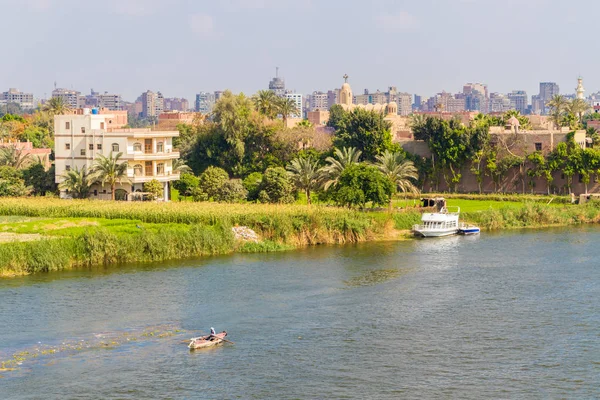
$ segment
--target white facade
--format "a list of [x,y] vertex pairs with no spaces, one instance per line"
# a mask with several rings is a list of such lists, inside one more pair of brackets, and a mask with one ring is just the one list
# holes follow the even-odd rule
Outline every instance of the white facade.
[[60,88],[53,90],[52,94],[52,98],[61,98],[64,104],[68,105],[70,108],[75,109],[79,107],[81,94],[79,91],[72,90]]
[[299,112],[296,114],[292,114],[291,117],[294,118],[302,118],[303,116],[303,95],[298,93],[286,93],[285,96],[286,98],[294,100],[295,103]]
[[[116,117],[111,114],[92,114],[88,111],[81,115],[55,115],[55,156],[56,182],[60,183],[66,170],[75,169],[92,168],[95,159],[100,155],[108,156],[112,154],[123,153],[120,159],[128,163],[127,175],[131,183],[118,184],[116,189],[123,189],[126,194],[143,191],[143,183],[155,179],[164,184],[165,201],[168,199],[168,182],[179,179],[179,173],[174,171],[172,167],[174,161],[180,157],[179,152],[174,149],[172,143],[173,138],[179,136],[179,131],[153,131],[149,129],[123,129],[115,126]],[[95,184],[92,189],[90,198],[103,199],[111,199],[110,187]],[[61,197],[68,197],[67,193],[61,192]]]

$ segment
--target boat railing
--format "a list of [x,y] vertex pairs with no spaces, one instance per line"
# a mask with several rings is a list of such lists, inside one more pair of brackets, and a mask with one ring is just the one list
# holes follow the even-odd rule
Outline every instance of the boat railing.
[[452,207],[445,206],[447,207],[443,207],[440,211],[440,213],[449,214],[460,214],[460,207],[458,206],[450,206]]

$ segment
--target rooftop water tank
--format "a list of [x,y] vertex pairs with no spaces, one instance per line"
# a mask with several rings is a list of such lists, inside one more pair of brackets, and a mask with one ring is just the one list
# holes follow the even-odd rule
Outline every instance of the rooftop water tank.
[[98,108],[92,108],[92,114],[94,115],[98,115],[99,113],[99,112]]

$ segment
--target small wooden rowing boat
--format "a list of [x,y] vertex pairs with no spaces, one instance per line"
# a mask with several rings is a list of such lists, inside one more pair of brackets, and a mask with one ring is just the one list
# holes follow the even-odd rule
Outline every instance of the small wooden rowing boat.
[[226,331],[212,335],[208,335],[194,338],[190,339],[190,343],[188,346],[191,350],[200,349],[206,348],[219,345],[224,343],[224,339],[227,335]]

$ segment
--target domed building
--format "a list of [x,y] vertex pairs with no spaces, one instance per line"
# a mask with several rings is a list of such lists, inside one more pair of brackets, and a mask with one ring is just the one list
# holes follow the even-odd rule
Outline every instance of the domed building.
[[348,76],[347,74],[343,77],[345,81],[340,90],[339,97],[339,103],[346,111],[350,111],[356,108],[362,108],[368,111],[372,111],[381,112],[385,113],[387,117],[398,116],[398,107],[396,102],[385,103],[365,104],[353,104],[353,95],[351,87],[348,81]]

